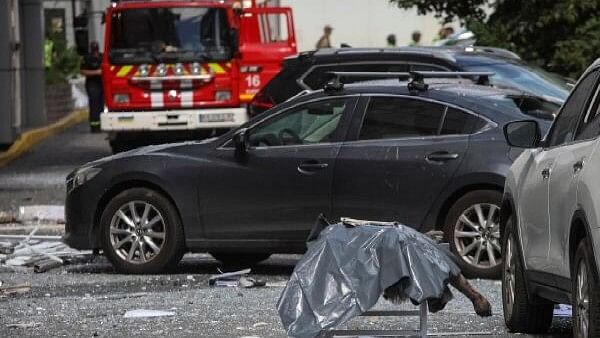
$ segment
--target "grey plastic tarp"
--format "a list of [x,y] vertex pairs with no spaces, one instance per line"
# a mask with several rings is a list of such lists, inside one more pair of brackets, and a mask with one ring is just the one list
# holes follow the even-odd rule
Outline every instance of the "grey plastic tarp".
[[428,237],[406,226],[394,223],[348,227],[341,222],[325,228],[316,238],[308,243],[308,250],[296,266],[290,279],[282,293],[277,305],[280,317],[288,335],[292,337],[315,337],[323,330],[331,329],[371,309],[376,303],[387,287],[395,287],[415,304],[419,304],[426,300],[435,300],[442,303],[442,308],[452,297],[447,286],[449,279],[460,274],[460,270],[449,253]]

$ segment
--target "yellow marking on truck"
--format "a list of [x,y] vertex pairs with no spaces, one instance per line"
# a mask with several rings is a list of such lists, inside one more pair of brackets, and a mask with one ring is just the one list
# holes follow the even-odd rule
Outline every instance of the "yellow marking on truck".
[[118,72],[116,76],[119,77],[124,77],[130,72],[133,67],[130,65],[125,65],[127,66],[122,66],[120,70]]
[[240,94],[239,97],[241,101],[250,101],[254,98],[255,94],[249,94],[245,93],[247,94]]
[[216,74],[224,74],[227,72],[217,63],[209,63],[209,66],[212,71]]

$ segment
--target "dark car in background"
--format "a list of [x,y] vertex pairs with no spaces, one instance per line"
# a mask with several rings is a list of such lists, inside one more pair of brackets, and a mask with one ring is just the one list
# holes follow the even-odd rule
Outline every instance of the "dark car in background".
[[[102,249],[118,271],[132,273],[157,272],[175,266],[185,252],[208,252],[225,263],[252,264],[268,258],[272,253],[304,253],[305,241],[316,218],[321,212],[333,220],[342,217],[401,222],[422,231],[443,229],[453,251],[461,257],[463,272],[470,276],[498,278],[501,266],[499,223],[499,209],[505,177],[513,160],[522,151],[508,146],[502,132],[503,126],[512,121],[532,118],[532,110],[543,117],[545,111],[540,99],[523,92],[476,85],[466,79],[430,79],[426,84],[389,79],[348,85],[333,83],[327,89],[303,94],[272,109],[233,131],[211,140],[145,147],[85,164],[67,177],[66,220],[66,243],[77,249]],[[550,120],[538,119],[542,127],[548,127]]]
[[[305,90],[319,90],[332,78],[329,72],[398,72],[421,71],[458,71],[493,72],[494,74],[490,79],[491,84],[498,87],[512,88],[529,93],[545,100],[547,105],[557,110],[568,95],[570,88],[566,79],[526,63],[515,54],[507,50],[487,47],[408,47],[404,48],[385,48],[379,49],[355,48],[325,49],[302,53],[294,57],[287,58],[284,62],[282,71],[265,86],[255,97],[249,108],[250,115],[255,116]],[[365,78],[354,78],[354,82],[369,79]],[[547,116],[550,120],[553,116]]]

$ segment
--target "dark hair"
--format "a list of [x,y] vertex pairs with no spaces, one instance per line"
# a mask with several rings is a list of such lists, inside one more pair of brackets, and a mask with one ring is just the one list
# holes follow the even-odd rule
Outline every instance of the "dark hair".
[[394,34],[390,34],[387,36],[387,40],[388,44],[395,45],[396,43],[396,36]]
[[419,31],[415,31],[412,33],[412,37],[413,41],[417,41],[418,42],[420,40],[421,36],[421,32]]

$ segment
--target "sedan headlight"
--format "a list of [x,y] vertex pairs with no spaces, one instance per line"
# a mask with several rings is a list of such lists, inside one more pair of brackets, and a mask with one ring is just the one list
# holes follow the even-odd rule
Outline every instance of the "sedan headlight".
[[88,167],[77,170],[72,179],[72,182],[67,182],[67,187],[69,194],[73,190],[94,178],[98,174],[101,172],[101,169],[96,167]]

